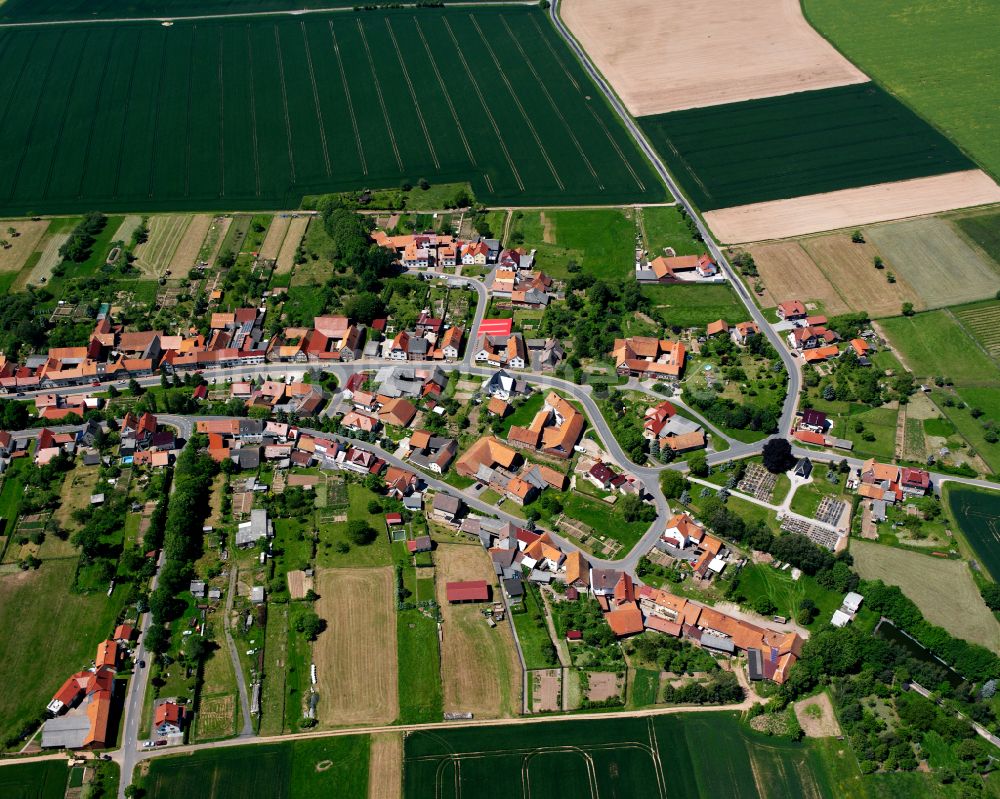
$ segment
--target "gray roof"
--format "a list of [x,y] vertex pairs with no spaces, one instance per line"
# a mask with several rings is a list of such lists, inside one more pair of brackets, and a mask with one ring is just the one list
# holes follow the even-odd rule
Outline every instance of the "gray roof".
[[246,546],[254,543],[262,538],[273,536],[273,523],[269,520],[266,509],[252,509],[250,522],[241,524],[236,533],[236,540],[237,546]]
[[47,720],[42,727],[42,740],[41,747],[46,748],[61,748],[74,749],[82,747],[91,727],[88,715],[83,709],[85,705],[75,712],[62,716]]
[[456,514],[461,510],[462,504],[462,500],[447,493],[439,492],[433,497],[432,506],[433,510]]
[[593,590],[598,591],[613,591],[615,585],[621,577],[622,572],[612,569],[592,569],[591,582]]
[[682,435],[688,433],[697,432],[702,429],[701,425],[677,414],[667,420],[662,429],[661,434],[665,436],[672,435]]
[[504,589],[509,597],[518,597],[523,596],[524,592],[523,584],[520,579],[509,578],[503,580]]
[[529,575],[529,581],[542,584],[549,584],[552,580],[552,574],[546,571],[542,571],[534,568]]
[[724,638],[710,633],[702,632],[701,641],[702,646],[716,650],[731,653],[735,652],[735,645],[732,639]]

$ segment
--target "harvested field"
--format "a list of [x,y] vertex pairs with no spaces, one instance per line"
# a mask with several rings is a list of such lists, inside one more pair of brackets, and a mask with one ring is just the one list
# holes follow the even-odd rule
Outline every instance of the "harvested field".
[[445,712],[472,712],[478,717],[494,717],[509,715],[520,708],[520,669],[510,628],[506,622],[493,629],[488,626],[482,614],[483,605],[448,605],[445,584],[450,581],[483,579],[493,583],[493,571],[488,558],[479,545],[441,544],[435,552],[437,598],[443,615],[442,672]]
[[276,260],[289,227],[290,219],[287,215],[275,215],[272,220],[268,228],[263,242],[259,251],[259,257],[263,259]]
[[301,570],[293,570],[286,573],[286,577],[290,596],[292,600],[304,599],[309,590],[313,589],[313,578]]
[[532,681],[532,704],[531,711],[535,713],[561,711],[561,685],[562,673],[560,669],[532,670],[528,676]]
[[[924,307],[923,299],[905,281],[894,260],[882,253],[887,267],[881,270],[875,268],[872,261],[880,252],[870,244],[857,244],[852,242],[849,234],[836,234],[803,240],[801,245],[815,262],[831,284],[836,287],[850,309],[855,310],[867,310],[872,317],[899,315],[903,302],[912,302],[917,310]],[[886,274],[891,271],[896,275],[897,283],[889,283]]]
[[763,307],[770,307],[787,300],[796,298],[806,301],[811,300],[820,303],[827,313],[833,315],[844,313],[848,310],[848,305],[805,250],[795,241],[750,247],[749,251],[753,257],[765,290],[760,299]]
[[728,243],[751,242],[785,238],[876,223],[1000,202],[1000,187],[985,173],[979,170],[968,170],[941,175],[886,183],[709,211],[704,216],[710,228],[721,241]]
[[198,260],[198,256],[206,236],[212,226],[213,218],[210,214],[199,214],[192,218],[169,262],[169,270],[175,275],[186,276],[187,272],[194,267]]
[[[0,248],[0,272],[15,272],[20,270],[25,264],[31,254],[36,248],[49,226],[49,220],[32,221],[28,220],[0,220],[0,238],[7,241],[9,248]],[[8,232],[8,228],[13,228],[18,235],[14,235]]]
[[402,734],[392,733],[372,735],[369,768],[368,799],[400,799],[402,788],[402,771],[403,749]]
[[121,223],[113,235],[111,241],[123,241],[128,243],[131,238],[133,232],[138,228],[142,221],[141,215],[128,215],[123,218]]
[[199,253],[199,258],[207,263],[210,267],[214,266],[232,221],[232,217],[226,216],[215,218],[203,243],[202,249]]
[[866,580],[880,579],[887,584],[896,585],[917,605],[928,621],[947,630],[953,635],[984,646],[995,652],[1000,652],[1000,624],[985,604],[967,566],[963,561],[943,559],[873,543],[855,540],[851,542],[851,550],[858,573]]
[[[69,232],[52,235],[48,238],[38,261],[27,276],[24,282],[37,285],[41,282],[42,278],[49,281],[52,277],[52,269],[62,262],[59,250],[69,237]],[[15,290],[24,286],[14,285]]]
[[907,281],[923,299],[926,307],[933,308],[991,298],[995,295],[1000,281],[1000,276],[989,259],[967,243],[949,221],[931,218],[873,227],[865,233],[878,247],[890,268]]
[[[735,5],[725,0],[682,0],[670,4],[658,0],[565,0],[560,9],[563,19],[632,113],[638,116],[864,82],[869,79],[822,38],[806,23],[797,0],[759,0]],[[746,58],[746,42],[753,42],[753,59]]]
[[394,576],[391,568],[327,569],[318,571],[317,588],[320,598],[316,604],[316,611],[329,627],[318,637],[313,650],[317,672],[319,696],[318,719],[324,725],[381,724],[393,722],[398,714]]
[[150,216],[148,240],[135,249],[135,264],[147,278],[159,279],[167,269],[192,219],[191,215],[176,214]]
[[807,737],[834,737],[842,734],[828,693],[824,692],[817,695],[799,701],[794,704],[794,710],[798,721]]
[[304,236],[310,220],[307,215],[293,218],[290,224],[288,230],[277,257],[276,273],[281,274],[288,273],[293,269],[296,252]]

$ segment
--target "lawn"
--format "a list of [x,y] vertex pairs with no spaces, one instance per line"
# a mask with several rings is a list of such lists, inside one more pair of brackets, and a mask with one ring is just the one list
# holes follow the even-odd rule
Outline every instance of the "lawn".
[[535,392],[514,409],[502,422],[501,429],[502,433],[501,438],[506,438],[512,426],[526,427],[530,424],[536,414],[541,411],[544,404],[545,395],[541,392]]
[[[854,442],[854,453],[859,456],[867,455],[891,460],[894,454],[896,425],[898,416],[898,409],[882,407],[873,408],[863,404],[834,401],[829,402],[817,397],[811,397],[813,407],[817,410],[827,413],[833,423],[831,435],[848,439]],[[874,441],[865,440],[865,435],[874,435]],[[863,427],[860,431],[856,428],[859,424]]]
[[[68,676],[92,661],[98,643],[111,633],[125,599],[126,589],[119,589],[109,599],[103,591],[85,595],[70,593],[76,563],[74,559],[49,559],[37,571],[19,572],[0,576],[0,647],[5,653],[0,669],[0,677],[9,688],[0,698],[0,741],[17,732],[29,721],[38,718],[50,698]],[[51,646],[54,639],[59,639],[59,647]]]
[[179,796],[197,795],[206,799],[228,799],[233,796],[254,799],[323,799],[328,796],[367,797],[369,773],[370,737],[365,734],[289,742],[204,750],[188,755],[158,758],[150,761],[149,773],[142,782],[151,799],[166,799]]
[[655,704],[657,700],[660,672],[653,670],[640,668],[635,670],[629,700],[630,707],[640,708]]
[[[296,208],[306,195],[428,181],[433,185],[469,181],[477,198],[489,203],[609,204],[664,200],[665,189],[622,125],[577,62],[540,8],[490,6],[473,9],[407,9],[231,19],[176,20],[168,27],[157,21],[9,29],[0,52],[0,101],[8,109],[0,135],[0,214],[13,216],[92,210],[167,211]],[[79,63],[93,64],[92,71],[80,72]]]
[[[359,566],[386,566],[392,563],[390,548],[385,530],[384,513],[373,514],[368,512],[368,503],[373,500],[381,500],[381,497],[358,483],[350,482],[347,486],[349,506],[341,512],[346,514],[348,521],[320,524],[319,543],[317,549],[317,565],[321,568]],[[377,533],[375,540],[369,544],[359,546],[349,542],[347,538],[347,530],[349,521],[360,520],[367,522]],[[336,552],[336,546],[341,543],[347,543],[350,549],[345,553]]]
[[679,283],[667,285],[649,285],[641,287],[642,293],[649,298],[654,308],[667,326],[690,327],[704,327],[709,323],[721,318],[732,324],[743,321],[747,318],[747,311],[728,284],[703,285]]
[[972,162],[953,144],[887,92],[871,82],[643,117],[638,121],[688,195],[702,211],[935,175],[972,168]]
[[63,799],[67,786],[68,774],[65,762],[57,760],[15,765],[10,765],[0,768],[0,794],[7,799]]
[[551,276],[564,279],[570,277],[567,266],[570,261],[575,261],[583,271],[598,277],[610,279],[631,277],[634,267],[635,210],[630,209],[603,209],[599,210],[575,210],[515,211],[508,244],[523,239],[520,245],[526,249],[536,249],[536,266]]
[[703,242],[693,237],[687,222],[678,207],[674,206],[660,206],[640,208],[642,228],[644,232],[650,259],[662,254],[665,247],[672,247],[677,255],[701,254],[707,251]]
[[755,599],[761,596],[767,596],[777,608],[777,613],[791,619],[796,619],[803,598],[810,598],[819,610],[812,624],[819,626],[827,624],[833,613],[842,603],[842,595],[819,585],[813,577],[803,574],[797,581],[793,580],[789,571],[781,571],[764,564],[753,564],[744,568],[739,575],[739,594],[746,597],[746,604],[752,606]]
[[[404,724],[437,722],[441,720],[443,712],[443,698],[440,667],[440,648],[436,621],[418,609],[396,610],[399,721]],[[434,580],[418,579],[403,544],[398,542],[393,545],[393,553],[402,570],[403,583],[411,593],[410,602],[434,600]],[[429,595],[424,596],[428,581],[430,585]]]
[[1000,652],[1000,623],[984,603],[965,561],[944,559],[861,540],[852,540],[850,549],[857,571],[864,580],[881,579],[886,583],[899,586],[906,596],[916,604],[929,622],[942,627],[955,636],[984,646],[995,652]]
[[544,610],[538,587],[529,583],[525,583],[525,593],[523,603],[523,612],[512,612],[512,617],[525,661],[527,670],[558,667],[559,662],[546,625]]
[[605,536],[621,543],[623,553],[628,551],[635,545],[650,526],[648,522],[635,521],[631,522],[625,520],[623,512],[616,506],[611,506],[604,502],[586,497],[574,492],[567,492],[563,498],[564,514],[587,525],[593,529],[595,537]]
[[412,733],[405,739],[404,788],[405,799],[421,799],[450,794],[445,792],[457,778],[455,763],[460,761],[462,785],[490,786],[490,799],[522,797],[524,781],[530,781],[532,795],[613,797],[653,794],[663,796],[767,796],[771,798],[832,795],[822,752],[810,744],[794,743],[749,732],[734,713],[713,712],[534,724],[516,728],[445,730]]
[[[995,176],[1000,175],[1000,82],[982,80],[983,75],[993,75],[1000,56],[1000,43],[995,35],[996,9],[992,3],[960,0],[806,0],[802,4],[808,20],[848,58],[950,138]],[[950,54],[958,50],[965,55],[957,62]]]
[[821,501],[824,496],[841,496],[841,487],[838,481],[837,485],[831,484],[821,472],[826,472],[823,468],[817,467],[814,472],[813,482],[799,486],[791,502],[791,510],[812,519]]

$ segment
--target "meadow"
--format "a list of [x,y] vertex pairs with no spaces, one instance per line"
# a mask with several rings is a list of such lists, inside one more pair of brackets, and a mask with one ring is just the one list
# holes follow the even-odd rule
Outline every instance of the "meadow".
[[[0,698],[0,742],[18,732],[25,724],[41,715],[47,702],[68,676],[92,661],[98,643],[113,630],[116,618],[125,600],[125,589],[118,589],[109,601],[103,590],[85,595],[70,592],[76,565],[76,558],[48,558],[37,571],[19,572],[0,576],[0,648],[5,654],[0,665],[0,677],[9,688]],[[57,638],[60,646],[52,647],[51,642]]]
[[410,734],[404,742],[405,799],[450,798],[489,785],[492,799],[533,795],[608,797],[619,796],[765,796],[770,797],[833,796],[823,756],[811,746],[757,736],[741,726],[735,713],[697,713],[595,721],[573,721],[536,724],[510,729],[462,729]]
[[1000,212],[995,211],[990,213],[969,214],[953,218],[954,224],[970,239],[987,253],[997,265],[1000,265]]
[[988,301],[953,309],[954,315],[982,346],[995,358],[1000,358],[1000,301]]
[[639,118],[641,125],[691,199],[702,211],[928,176],[972,168],[972,164],[961,151],[900,102],[874,84],[866,83]]
[[959,386],[995,387],[1000,381],[1000,371],[997,367],[948,311],[938,310],[907,317],[899,317],[882,320],[879,324],[887,334],[905,366],[919,378],[943,375],[951,379]]
[[7,799],[63,799],[67,786],[68,772],[64,761],[46,761],[34,763],[6,766],[0,769],[0,794]]
[[304,195],[427,180],[433,184],[470,180],[477,197],[485,202],[600,204],[663,200],[665,189],[538,8],[427,9],[220,20],[177,21],[168,27],[148,22],[8,29],[0,35],[0,212],[16,215],[92,210],[171,211],[298,206]]
[[[996,178],[1000,173],[1000,82],[982,79],[987,75],[995,75],[1000,52],[1000,43],[996,34],[996,7],[992,3],[961,0],[806,0],[801,4],[809,22],[850,60],[948,136]],[[961,60],[951,57],[957,49],[963,53]]]
[[704,327],[709,323],[721,318],[732,324],[747,320],[747,312],[728,283],[705,285],[681,282],[676,284],[646,285],[641,288],[642,293],[650,299],[655,309],[668,326],[693,327]]
[[369,777],[370,738],[366,735],[357,735],[206,750],[189,755],[156,758],[150,762],[149,772],[142,782],[150,799],[195,795],[208,799],[286,799],[319,799],[330,796],[340,796],[360,799],[366,796]]
[[949,509],[963,535],[975,553],[978,560],[995,579],[1000,578],[1000,493],[968,487],[952,485],[947,487],[945,494]]

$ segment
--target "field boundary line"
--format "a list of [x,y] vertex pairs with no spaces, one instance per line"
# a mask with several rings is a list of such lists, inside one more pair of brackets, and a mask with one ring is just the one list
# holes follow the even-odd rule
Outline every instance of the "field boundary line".
[[308,40],[304,21],[300,21],[300,26],[309,73],[312,91],[323,151],[325,169],[327,177],[331,177],[331,167],[324,121],[322,113],[311,53],[311,49]]
[[164,36],[163,46],[161,52],[160,67],[158,73],[156,92],[157,101],[155,107],[153,118],[152,150],[149,160],[150,161],[147,185],[147,198],[153,198],[153,186],[155,167],[155,157],[157,149],[157,143],[159,139],[159,129],[158,131],[161,103],[159,98],[165,67],[167,48]]
[[571,127],[558,107],[544,82],[539,75],[509,25],[505,17],[500,16],[501,21],[519,53],[545,95],[550,105],[562,123],[568,135],[573,142],[580,155],[596,182],[600,190],[606,190],[604,185],[584,151]]
[[565,187],[560,178],[535,128],[508,79],[492,47],[486,38],[474,15],[470,13],[469,18],[480,37],[496,68],[498,74],[507,88],[514,102],[520,111],[522,116],[553,176],[561,191],[565,191]]
[[389,22],[388,16],[384,20],[386,27],[393,44],[403,75],[408,87],[415,110],[436,169],[440,170],[440,164],[430,136],[427,128],[425,120],[419,104],[413,84],[394,33]]
[[847,301],[837,284],[835,283],[822,267],[819,262],[807,248],[801,245],[803,244],[797,241],[796,244],[805,254],[809,260],[811,260],[821,274],[831,286],[836,294],[841,300],[847,308],[851,308],[852,304]]
[[478,166],[467,138],[465,134],[450,96],[448,92],[433,54],[416,16],[413,19],[414,25],[426,51],[431,65],[450,111],[458,133],[462,141],[467,154],[472,164]]
[[283,109],[285,122],[287,146],[291,173],[291,181],[293,185],[296,183],[296,174],[294,160],[292,134],[289,110],[288,105],[284,66],[279,31],[276,23],[273,28],[277,57]]
[[261,192],[260,183],[259,154],[258,143],[255,86],[253,66],[253,51],[250,25],[246,24],[246,39],[247,45],[250,100],[251,125],[255,174],[256,197],[260,197]]
[[967,326],[960,317],[955,314],[951,307],[945,307],[939,310],[944,310],[966,337],[972,341],[975,347],[979,349],[984,354],[988,360],[995,363],[996,359],[981,343],[976,336],[974,331]]
[[[76,199],[81,199],[83,186],[85,179],[92,145],[94,130],[98,116],[96,113],[92,116],[85,150]],[[114,50],[114,46],[118,33],[117,28],[113,33],[107,51],[99,82],[100,86],[97,99],[94,104],[94,109],[99,109],[104,96],[107,72],[110,61],[111,54]]]
[[576,80],[569,71],[562,60],[556,52],[551,43],[545,35],[537,21],[537,19],[533,14],[529,16],[539,36],[542,40],[569,80],[577,90],[582,94],[582,89]]
[[328,20],[328,24],[331,37],[341,76],[342,82],[354,132],[357,147],[364,175],[368,176],[368,171],[366,159],[350,92],[349,86],[343,64],[338,42],[336,37],[332,20]]
[[[71,80],[59,127],[49,162],[45,184],[42,194],[43,198],[47,197],[54,169],[56,157],[60,149],[70,104],[69,100],[74,94],[78,78],[82,70],[76,69]],[[81,57],[85,53],[90,41],[90,31],[87,31],[80,51]]]
[[[56,45],[50,57],[43,76],[38,85],[39,90],[36,94],[36,100],[32,115],[31,121],[26,132],[25,141],[11,183],[10,193],[7,199],[12,199],[16,188],[27,151],[29,149],[37,119],[43,93],[42,89],[49,78],[63,39],[65,34],[61,33],[57,40]],[[23,74],[23,66],[22,73],[14,85],[14,89],[11,94],[11,100],[16,92]]]
[[377,74],[375,70],[374,62],[366,35],[360,19],[356,20],[359,33],[366,52],[367,59],[386,127],[390,140],[400,171],[404,171],[404,167],[390,120]]
[[220,126],[219,137],[220,184],[219,197],[225,197],[225,184],[224,137],[225,133],[224,116],[224,88],[223,65],[223,55],[224,49],[223,30],[220,26],[218,41],[219,46],[218,63],[218,78],[220,90],[219,107],[219,122]]
[[122,126],[117,157],[114,190],[114,197],[118,196],[122,163],[128,131],[128,115],[131,101],[131,97],[139,54],[142,49],[144,31],[140,31],[136,44],[128,79],[122,112]]
[[498,126],[477,82],[446,16],[442,16],[442,20],[452,41],[458,56],[489,120],[493,128],[520,190],[524,192],[525,188],[519,172],[513,160]]

